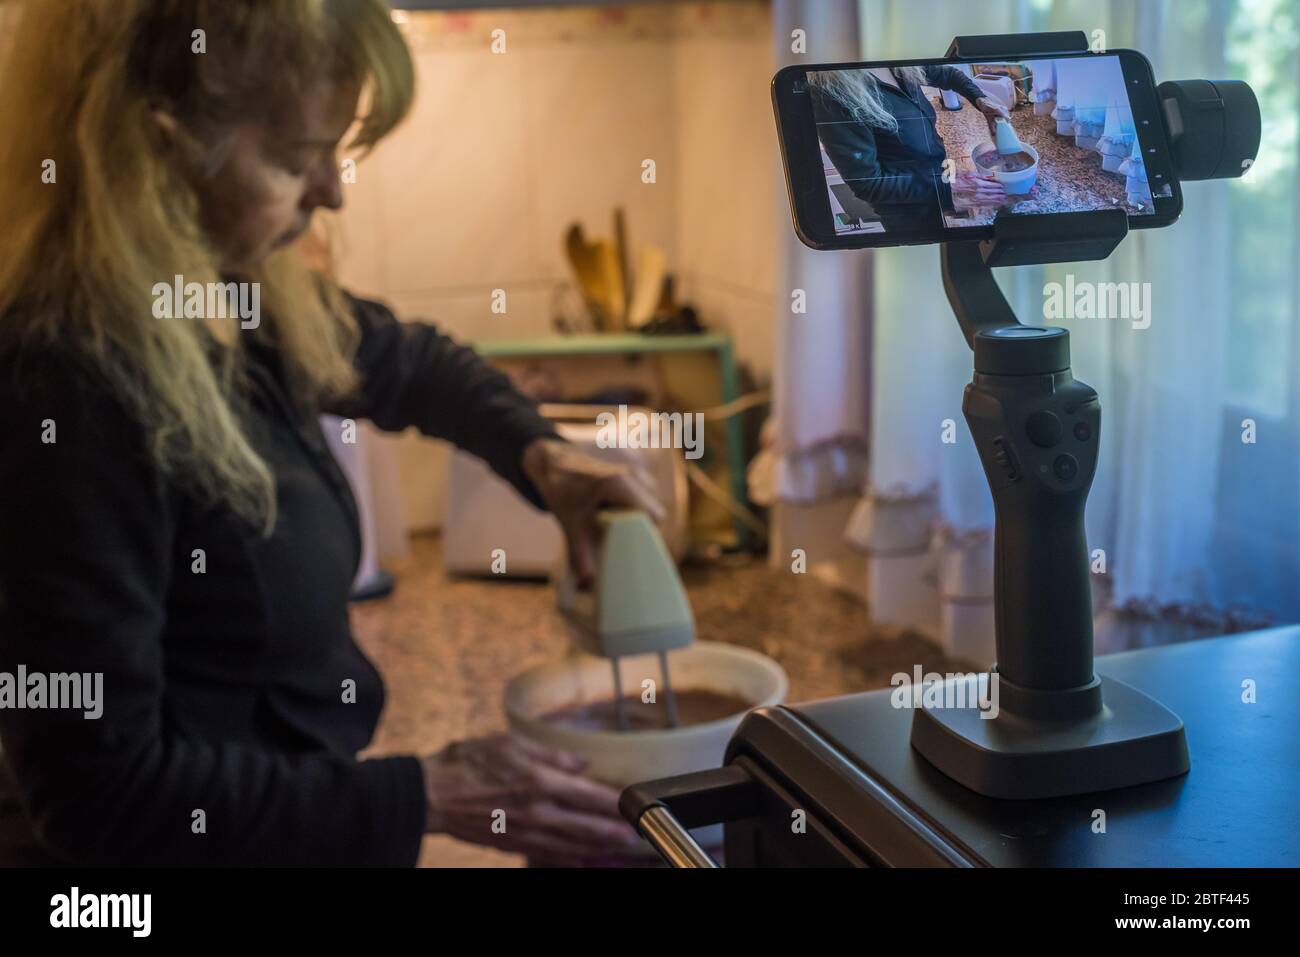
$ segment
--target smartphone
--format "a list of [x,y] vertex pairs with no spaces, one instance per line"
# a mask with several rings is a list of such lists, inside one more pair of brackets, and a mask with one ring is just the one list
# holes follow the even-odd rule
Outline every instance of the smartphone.
[[788,66],[774,75],[772,96],[794,224],[800,240],[816,250],[919,244],[991,238],[995,217],[1008,213],[1046,216],[1119,207],[1128,211],[1130,229],[1164,226],[1176,222],[1183,206],[1150,62],[1136,50],[994,59],[982,62],[923,59]]

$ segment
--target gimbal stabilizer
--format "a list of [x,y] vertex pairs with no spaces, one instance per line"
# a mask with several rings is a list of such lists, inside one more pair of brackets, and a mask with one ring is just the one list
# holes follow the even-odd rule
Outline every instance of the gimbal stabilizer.
[[[993,240],[949,243],[940,247],[945,291],[974,356],[974,376],[964,393],[963,410],[991,489],[995,507],[995,611],[999,715],[990,721],[974,708],[918,709],[913,716],[911,745],[942,772],[979,793],[1002,798],[1040,798],[1130,786],[1187,773],[1190,763],[1181,719],[1158,702],[1125,684],[1094,674],[1091,584],[1084,520],[1085,503],[1097,464],[1100,412],[1097,392],[1071,375],[1068,331],[1021,324],[992,277],[993,266],[1105,259],[1123,239],[1129,224],[1124,209],[1049,216],[999,215]],[[1165,81],[1157,88],[1179,180],[1239,177],[1254,160],[1260,141],[1260,112],[1252,90],[1240,81]],[[955,37],[946,56],[957,61],[1088,51],[1083,32]]]

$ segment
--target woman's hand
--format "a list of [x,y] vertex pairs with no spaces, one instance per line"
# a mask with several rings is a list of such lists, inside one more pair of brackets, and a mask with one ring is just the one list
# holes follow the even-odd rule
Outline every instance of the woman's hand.
[[986,97],[982,97],[976,101],[975,105],[985,116],[991,139],[996,143],[996,119],[1001,118],[1010,121],[1010,114],[1006,107],[996,100]]
[[615,507],[644,509],[658,523],[665,517],[665,508],[629,467],[600,460],[563,441],[546,438],[533,441],[523,452],[522,467],[561,526],[570,562],[579,586],[588,587],[593,580],[597,513],[601,508]]
[[618,856],[643,842],[617,812],[618,792],[610,786],[579,776],[586,763],[582,758],[510,733],[498,733],[485,737],[452,743],[437,754],[422,758],[427,808],[426,833],[444,833],[462,840],[544,859],[567,860],[599,859],[603,855]]
[[1003,186],[995,177],[966,171],[957,173],[951,186],[954,207],[958,209],[972,209],[998,207],[1007,202],[1007,195]]

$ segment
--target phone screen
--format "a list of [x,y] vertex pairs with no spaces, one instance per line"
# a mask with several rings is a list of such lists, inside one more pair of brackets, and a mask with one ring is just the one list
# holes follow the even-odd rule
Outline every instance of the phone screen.
[[788,74],[783,97],[774,89],[797,225],[804,240],[817,248],[943,241],[988,236],[995,218],[1003,213],[1048,214],[1122,208],[1129,214],[1131,226],[1162,225],[1175,219],[1181,206],[1157,109],[1149,63],[1131,50],[1113,53],[959,62],[941,60],[813,66]]

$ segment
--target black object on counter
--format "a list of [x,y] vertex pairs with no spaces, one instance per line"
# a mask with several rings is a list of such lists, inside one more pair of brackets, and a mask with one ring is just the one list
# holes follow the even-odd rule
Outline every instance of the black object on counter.
[[911,744],[937,767],[972,790],[994,797],[1028,799],[1136,785],[1184,774],[1190,767],[1184,732],[1178,716],[1142,693],[1093,673],[1093,609],[1084,510],[1097,463],[1101,410],[1096,391],[1070,374],[1069,333],[1063,328],[1021,326],[993,278],[992,263],[1106,258],[1127,233],[1127,214],[1120,208],[1050,217],[1013,215],[996,218],[993,241],[952,243],[941,247],[943,281],[950,303],[974,355],[974,376],[964,393],[963,410],[991,490],[995,508],[995,609],[999,716],[993,719],[972,703],[979,698],[974,678],[963,687],[962,707],[919,708],[913,716]]

